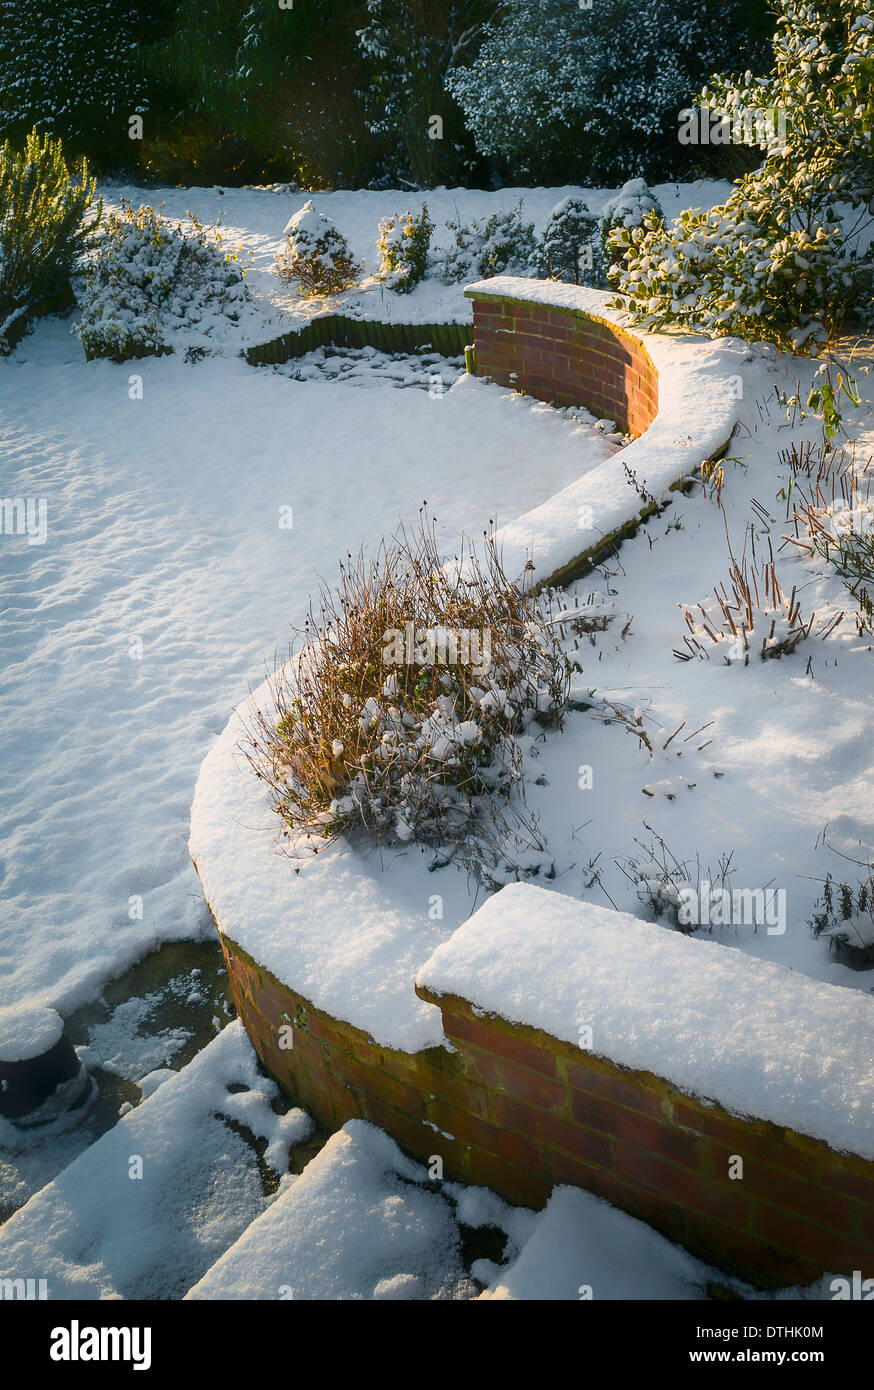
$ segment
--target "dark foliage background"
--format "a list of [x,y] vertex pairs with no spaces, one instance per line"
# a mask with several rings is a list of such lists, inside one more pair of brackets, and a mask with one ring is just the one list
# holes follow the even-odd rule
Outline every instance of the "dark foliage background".
[[[518,82],[538,85],[538,125],[493,141],[494,124],[508,119],[479,77],[477,61],[498,35],[514,56],[514,25],[537,25],[537,0],[290,0],[205,0],[0,0],[0,136],[21,143],[32,126],[62,137],[69,155],[86,154],[97,170],[177,183],[294,181],[307,188],[458,185],[494,187],[509,181],[532,183],[592,182],[594,142],[586,133],[593,86],[579,80],[578,71],[597,66],[601,107],[632,73],[641,102],[657,102],[660,42],[668,62],[676,63],[677,19],[688,15],[691,33],[703,0],[658,0],[650,50],[634,55],[631,0],[595,0],[600,47],[591,40],[575,0],[554,0],[568,7],[568,31],[558,44],[543,26],[543,70],[515,75]],[[715,0],[707,45],[685,45],[680,86],[688,73],[688,100],[694,98],[722,53],[720,67],[763,68],[771,26],[767,0]],[[653,113],[645,143],[645,169],[650,180],[711,173],[730,177],[749,162],[749,151],[681,148],[673,136],[674,113]],[[601,163],[614,181],[641,168],[640,137],[617,110],[615,131],[600,137]],[[563,99],[543,102],[544,71]],[[143,140],[129,139],[129,117],[143,119]],[[467,102],[456,101],[460,73],[467,73]],[[442,139],[430,139],[431,117],[442,119]]]

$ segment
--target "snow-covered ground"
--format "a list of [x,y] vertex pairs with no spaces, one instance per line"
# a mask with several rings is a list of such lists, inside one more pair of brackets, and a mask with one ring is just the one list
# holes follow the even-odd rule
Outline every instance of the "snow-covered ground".
[[[300,383],[227,357],[186,365],[176,356],[126,364],[84,363],[63,322],[42,326],[1,369],[5,495],[46,499],[46,543],[2,535],[5,581],[0,746],[4,923],[0,939],[0,1004],[38,996],[69,1012],[158,942],[213,930],[187,851],[188,818],[197,768],[236,704],[288,646],[290,624],[301,622],[318,577],[335,578],[339,557],[415,518],[425,498],[448,542],[532,506],[604,458],[613,446],[590,428],[542,405],[468,378],[441,395],[395,389],[377,373],[368,392],[321,378]],[[128,380],[134,369],[144,385],[142,399],[130,400]]]
[[[43,320],[0,367],[0,495],[45,500],[46,537],[0,534],[3,597],[0,648],[0,1003],[47,1002],[67,1015],[163,940],[208,938],[214,930],[187,849],[189,811],[198,767],[234,708],[281,654],[320,577],[334,579],[338,558],[412,520],[426,498],[446,542],[527,511],[602,461],[613,446],[580,418],[466,378],[444,393],[395,387],[454,378],[455,366],[321,353],[277,371],[250,368],[236,355],[242,342],[271,339],[309,311],[280,288],[270,270],[284,225],[306,196],[279,190],[143,190],[111,187],[107,200],[162,201],[166,215],[223,221],[227,239],[253,249],[253,312],[216,357],[87,363],[65,320]],[[810,639],[793,656],[748,667],[675,660],[686,627],[678,605],[703,601],[728,571],[722,516],[700,489],[653,520],[581,594],[604,588],[633,623],[623,638],[624,617],[582,644],[579,688],[640,711],[657,753],[652,758],[622,726],[579,711],[531,757],[528,793],[556,861],[555,891],[646,912],[617,866],[658,834],[677,857],[716,870],[720,856],[734,850],[734,886],[787,889],[786,933],[714,926],[715,939],[829,982],[870,991],[869,978],[837,963],[806,926],[821,876],[841,862],[814,843],[827,822],[829,843],[856,858],[870,857],[874,833],[874,733],[868,713],[872,653],[849,619],[825,643]],[[65,1174],[28,1203],[25,1241],[58,1239],[51,1276],[86,1296],[185,1293],[267,1206],[250,1160],[211,1116],[209,1088],[202,1104],[203,1154],[189,1153],[181,1128],[164,1155],[187,1231],[166,1255],[182,1272],[170,1280],[158,1229],[135,1262],[110,1233],[94,1258],[68,1240],[82,1186]],[[790,429],[773,393],[809,376],[809,367],[758,353],[752,361],[722,498],[738,552],[753,498],[771,512],[775,550],[784,528],[785,444],[817,433],[810,421]],[[583,1194],[557,1195],[507,1266],[483,1281],[495,1297],[584,1285],[623,1288],[614,1250],[630,1237],[618,1212],[603,1229]],[[343,299],[344,312],[428,321],[469,316],[460,288],[429,280],[408,297],[385,294],[373,280]],[[364,1281],[350,1251],[343,1290],[367,1297],[469,1290],[454,1253],[435,1274],[405,1256]],[[104,1188],[136,1121],[146,1148],[159,1101],[168,1106],[178,1082],[168,1078],[147,1101],[76,1161],[108,1203],[127,1201],[127,1172]],[[409,194],[358,192],[316,195],[373,274],[378,220],[415,204]],[[567,188],[480,193],[437,189],[425,199],[438,227],[458,210],[468,219],[519,201],[539,228]],[[784,553],[777,560],[783,583],[821,616],[850,605],[832,572]],[[563,1257],[549,1270],[539,1252],[576,1228],[596,1252],[581,1273]],[[450,904],[445,921],[462,920],[474,903],[466,882],[450,867],[427,881]],[[719,200],[725,184],[657,187],[666,214]],[[252,1068],[236,1025],[212,1090]],[[859,376],[866,403],[847,423],[872,453],[872,378]],[[233,1211],[191,1213],[219,1179],[237,1188]],[[650,1261],[666,1288],[679,1288],[687,1269],[672,1249]],[[122,1018],[94,1043],[111,1059],[131,1056]],[[341,1171],[325,1167],[312,1190],[325,1192]],[[303,1196],[287,1183],[288,1201],[309,1221]],[[141,1053],[136,1070],[160,1066],[165,1055]],[[614,189],[586,193],[595,212]],[[178,1075],[185,1096],[199,1058]],[[334,1277],[310,1265],[314,1289]],[[141,1007],[132,1001],[128,1026],[135,1032]]]
[[585,1192],[558,1187],[543,1214],[508,1206],[486,1190],[445,1183],[440,1192],[427,1191],[427,1170],[405,1157],[388,1136],[363,1121],[348,1121],[299,1177],[291,1179],[275,1201],[187,1295],[195,1299],[349,1298],[406,1299],[477,1297],[477,1286],[464,1270],[461,1233],[490,1229],[502,1245],[500,1262],[482,1255],[471,1263],[471,1273],[485,1288],[479,1296],[486,1299],[700,1299],[719,1276],[647,1227]]
[[[779,455],[791,442],[820,437],[815,419],[790,425],[775,398],[775,387],[793,394],[798,375],[809,381],[811,365],[763,356],[748,373],[741,426],[730,448],[722,497],[734,554],[741,557],[747,520],[755,521],[758,554],[766,558],[771,540],[781,585],[788,596],[796,585],[805,618],[816,614],[814,633],[834,614],[844,612],[842,624],[823,641],[812,634],[791,656],[726,665],[721,652],[708,660],[679,661],[674,654],[688,630],[680,606],[712,601],[714,585],[728,582],[729,560],[724,516],[700,486],[689,496],[680,495],[606,566],[604,588],[633,623],[624,638],[621,619],[581,642],[579,687],[640,715],[654,753],[620,723],[603,724],[596,713],[571,713],[564,736],[544,742],[529,799],[541,816],[557,859],[557,890],[637,912],[646,910],[616,860],[665,861],[659,837],[677,860],[688,865],[690,880],[720,884],[720,859],[731,856],[728,889],[772,889],[785,892],[783,932],[717,924],[698,928],[725,944],[828,981],[871,991],[871,976],[839,964],[808,924],[828,871],[840,880],[866,876],[820,842],[820,837],[853,860],[870,860],[874,849],[874,730],[870,714],[873,652],[870,634],[859,635],[854,615],[858,610],[831,565],[803,558],[791,545],[784,545],[789,468]],[[874,457],[874,377],[860,366],[861,409],[848,408],[844,424],[857,440],[860,465]],[[753,500],[766,509],[767,521],[755,515]]]

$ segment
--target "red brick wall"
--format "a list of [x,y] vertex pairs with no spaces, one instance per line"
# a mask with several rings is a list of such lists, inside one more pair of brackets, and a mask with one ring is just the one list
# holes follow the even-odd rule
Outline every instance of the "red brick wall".
[[475,297],[473,301],[476,373],[560,406],[583,405],[599,418],[612,418],[622,432],[638,436],[650,426],[658,411],[658,373],[640,340],[610,323],[574,309],[551,308],[520,300]]
[[[418,1159],[442,1158],[444,1177],[489,1187],[511,1201],[540,1208],[556,1182],[581,1186],[638,1217],[708,1261],[762,1285],[808,1283],[824,1270],[874,1277],[874,1163],[833,1152],[826,1145],[764,1121],[739,1119],[714,1103],[701,1103],[650,1073],[630,1071],[534,1029],[514,1026],[497,1017],[477,1017],[466,1000],[420,994],[442,1008],[444,1029],[455,1050],[436,1047],[412,1055],[375,1044],[364,1032],[323,1013],[258,966],[230,939],[222,939],[234,1001],[259,1057],[269,1072],[322,1125],[333,1130],[357,1115],[383,1128]],[[743,1179],[729,1179],[729,1158],[743,1157]],[[280,1027],[292,1023],[292,1048],[280,1047]]]

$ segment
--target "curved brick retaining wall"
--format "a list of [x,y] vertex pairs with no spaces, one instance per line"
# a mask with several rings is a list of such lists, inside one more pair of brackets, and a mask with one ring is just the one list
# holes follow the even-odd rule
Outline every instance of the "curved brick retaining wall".
[[556,307],[494,293],[481,286],[465,291],[473,300],[476,373],[559,406],[583,405],[599,418],[611,418],[622,432],[636,436],[645,432],[658,413],[658,372],[640,339],[606,319],[574,307]]
[[[577,286],[503,276],[466,286],[464,293],[474,304],[475,373],[559,406],[583,405],[599,418],[609,418],[632,439],[617,453],[527,513],[504,525],[496,535],[509,570],[533,565],[532,584],[566,585],[600,563],[704,463],[724,454],[738,418],[744,348],[736,339],[716,343],[689,335],[655,335],[630,329],[605,292]],[[632,477],[646,486],[629,489]]]
[[[874,1277],[874,1161],[837,1153],[824,1143],[767,1121],[739,1118],[716,1102],[699,1100],[654,1074],[622,1067],[541,1031],[477,1012],[468,1000],[418,987],[418,994],[441,1007],[445,1034],[453,1048],[435,1047],[413,1054],[378,1045],[362,1030],[328,1015],[276,978],[224,934],[220,934],[234,1002],[260,1060],[281,1086],[329,1130],[356,1116],[382,1127],[419,1160],[441,1157],[444,1177],[490,1188],[512,1202],[542,1208],[556,1182],[581,1186],[646,1222],[706,1260],[763,1286],[808,1283],[825,1270]],[[730,1155],[744,1157],[743,1181],[728,1177]]]

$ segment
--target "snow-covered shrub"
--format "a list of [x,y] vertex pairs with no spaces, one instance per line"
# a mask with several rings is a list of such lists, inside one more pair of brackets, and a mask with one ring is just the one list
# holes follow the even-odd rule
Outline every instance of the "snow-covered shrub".
[[40,304],[66,288],[80,261],[90,247],[101,211],[99,200],[95,206],[96,185],[84,161],[71,171],[66,164],[60,141],[31,132],[22,151],[17,153],[7,141],[0,148],[0,351],[8,351],[7,332]]
[[529,261],[530,271],[536,278],[556,280],[579,285],[600,286],[602,278],[602,261],[598,219],[590,214],[585,201],[579,198],[567,197],[553,208],[546,223],[543,235]]
[[423,205],[421,213],[417,218],[409,211],[404,214],[383,219],[379,225],[378,247],[380,254],[380,265],[377,278],[389,288],[400,293],[408,292],[423,279],[426,273],[433,224],[428,215],[427,206]]
[[536,248],[534,225],[522,221],[522,199],[511,209],[498,211],[485,218],[465,225],[459,220],[446,222],[447,227],[454,237],[454,244],[445,252],[441,266],[441,277],[448,283],[469,279],[486,278],[507,273],[530,274],[529,261]]
[[284,230],[287,244],[275,257],[277,275],[285,282],[295,284],[301,294],[307,297],[340,293],[355,283],[361,267],[355,262],[346,239],[328,216],[316,210],[311,199],[289,221]]
[[80,293],[81,321],[73,327],[89,358],[108,357],[118,361],[161,351],[170,334],[201,326],[205,317],[221,314],[235,321],[247,296],[238,252],[223,253],[217,231],[212,240],[190,212],[194,232],[185,233],[169,224],[153,207],[142,205],[137,209],[122,199],[121,212],[107,215],[95,260],[87,270]]
[[[773,556],[761,564],[747,555],[747,543],[739,562],[730,551],[728,586],[721,584],[714,589],[714,598],[693,606],[679,605],[690,633],[684,637],[684,646],[673,653],[681,660],[709,659],[711,655],[721,657],[727,665],[738,663],[749,666],[751,653],[758,652],[760,659],[775,659],[794,652],[799,643],[810,635],[815,619],[813,614],[805,621],[794,586],[789,597],[785,595],[777,578]],[[842,614],[824,623],[817,635],[824,639],[840,623]],[[755,544],[752,530],[748,527],[747,540],[755,557]]]
[[634,229],[640,227],[649,215],[664,222],[664,213],[658,199],[642,178],[636,178],[625,183],[619,193],[604,205],[599,222],[602,255],[606,279],[615,279],[617,266],[622,260],[626,249],[631,243],[631,235]]
[[401,532],[368,561],[363,555],[343,566],[337,590],[322,589],[318,615],[312,611],[299,636],[303,648],[274,678],[272,712],[257,712],[246,750],[256,774],[268,784],[286,836],[312,844],[358,827],[379,840],[442,845],[479,874],[510,851],[539,847],[537,831],[521,806],[522,750],[519,737],[539,724],[560,726],[567,701],[571,664],[541,603],[504,574],[494,542],[487,541],[480,559],[466,543],[453,563],[445,564],[430,523],[423,521],[413,538]]
[[846,963],[858,969],[874,968],[874,873],[870,873],[863,881],[852,884],[835,881],[829,873],[824,881],[822,896],[816,904],[809,924],[816,937],[823,936],[828,940],[829,946]]
[[[765,78],[717,79],[701,99],[712,109],[727,112],[745,142],[764,150],[763,166],[739,180],[726,203],[707,212],[688,210],[667,227],[651,214],[630,236],[618,283],[620,304],[640,322],[658,328],[675,324],[694,330],[771,341],[789,350],[813,353],[846,326],[870,327],[874,318],[872,256],[869,242],[874,220],[874,122],[871,118],[874,21],[869,0],[819,0],[810,4],[778,0],[773,71]],[[749,121],[750,113],[772,112],[771,121]]]
[[770,33],[767,0],[683,0],[683,4],[641,4],[628,0],[595,0],[588,8],[569,0],[506,0],[486,27],[479,51],[447,70],[446,86],[461,107],[480,153],[499,162],[506,183],[611,185],[631,176],[659,179],[685,175],[701,164],[702,150],[679,144],[678,113],[715,70],[741,70],[759,63],[764,48],[758,36]]

